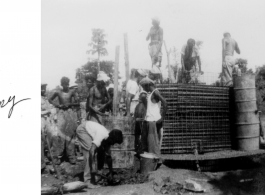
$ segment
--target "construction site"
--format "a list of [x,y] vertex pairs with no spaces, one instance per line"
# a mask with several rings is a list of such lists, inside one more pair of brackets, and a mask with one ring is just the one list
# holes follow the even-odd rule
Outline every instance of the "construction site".
[[[264,194],[265,186],[264,182],[265,156],[264,143],[261,142],[264,125],[263,116],[257,106],[255,75],[250,73],[234,74],[232,87],[209,85],[202,83],[174,83],[169,79],[162,83],[156,83],[156,87],[165,99],[168,107],[164,120],[161,147],[161,157],[164,163],[158,167],[156,159],[147,157],[135,158],[135,120],[131,117],[123,116],[121,106],[122,93],[116,89],[118,77],[117,72],[119,63],[118,58],[119,47],[116,47],[116,58],[114,70],[114,86],[113,113],[103,118],[103,124],[107,129],[120,128],[123,133],[123,143],[119,145],[114,145],[111,149],[114,177],[119,182],[115,183],[109,181],[107,176],[108,170],[106,165],[101,178],[98,182],[102,187],[95,189],[87,189],[82,183],[83,179],[84,159],[80,145],[77,139],[75,150],[77,157],[77,162],[74,166],[67,162],[63,162],[59,166],[53,165],[48,161],[48,172],[42,174],[42,194],[70,193],[81,194],[191,194],[195,193],[212,194]],[[80,102],[81,120],[87,120],[86,102]],[[80,82],[79,89],[81,90],[87,83],[84,78],[84,82]],[[161,114],[164,108],[161,107]]]
[[106,47],[105,30],[93,27],[91,41],[87,52],[89,56],[97,55],[97,59],[89,59],[87,63],[76,69],[74,85],[70,86],[70,79],[66,76],[56,79],[62,83],[52,90],[46,88],[48,80],[41,84],[41,191],[42,195],[68,194],[79,195],[151,195],[158,194],[183,195],[188,194],[227,195],[265,195],[265,65],[259,66],[253,71],[246,59],[239,56],[245,48],[240,46],[227,30],[222,33],[222,55],[217,65],[222,72],[212,72],[207,70],[204,56],[200,53],[205,43],[198,39],[188,38],[179,52],[175,47],[166,48],[169,42],[164,37],[163,24],[157,16],[151,18],[150,29],[146,34],[147,48],[149,64],[140,68],[133,65],[135,48],[131,50],[130,33],[123,33],[122,41],[115,45],[115,60],[100,60],[108,54]]
[[[157,84],[157,87],[168,103],[168,111],[164,123],[164,129],[161,148],[161,155],[164,160],[163,165],[156,170],[147,173],[140,161],[134,161],[134,132],[133,119],[126,117],[119,116],[105,117],[104,126],[111,130],[114,125],[120,127],[124,134],[124,141],[122,145],[117,145],[112,148],[113,167],[115,171],[115,175],[120,181],[119,185],[113,186],[104,178],[99,182],[104,187],[92,190],[83,189],[76,194],[189,194],[193,193],[216,194],[263,194],[265,185],[263,181],[265,168],[264,167],[265,154],[264,145],[260,144],[260,130],[262,125],[256,103],[255,75],[246,74],[238,77],[234,87],[220,87],[205,85],[167,83],[163,84]],[[64,163],[59,166],[60,170],[64,175],[64,181],[82,181],[83,164],[82,156],[77,149],[80,161],[75,165]],[[53,184],[63,182],[54,178],[54,170],[50,164],[50,173],[42,176],[42,184]],[[187,184],[192,180],[197,184]],[[151,161],[147,166],[152,166]],[[189,189],[188,185],[194,186]]]

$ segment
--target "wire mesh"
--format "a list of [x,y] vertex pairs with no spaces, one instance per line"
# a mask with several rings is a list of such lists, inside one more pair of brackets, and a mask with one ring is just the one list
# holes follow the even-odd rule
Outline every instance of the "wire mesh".
[[229,88],[225,87],[219,87],[207,85],[177,84],[159,84],[157,87],[161,94],[166,100],[168,104],[168,110],[164,122],[164,131],[161,150],[161,154],[188,153],[194,153],[194,148],[198,147],[199,152],[208,152],[231,149],[229,110]]

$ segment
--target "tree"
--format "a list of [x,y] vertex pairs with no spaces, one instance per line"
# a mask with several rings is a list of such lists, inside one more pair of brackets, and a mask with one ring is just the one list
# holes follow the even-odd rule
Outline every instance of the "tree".
[[93,56],[96,52],[98,56],[98,68],[100,71],[100,57],[108,55],[107,49],[103,47],[108,43],[105,39],[106,34],[104,34],[104,30],[102,29],[92,29],[92,34],[91,43],[87,44],[92,48],[86,52],[89,54],[91,53]]
[[[96,61],[90,61],[88,62],[80,68],[76,69],[76,79],[75,83],[81,83],[84,81],[82,80],[94,79],[94,81],[97,77],[98,71],[99,73],[97,66],[98,68],[98,62]],[[112,61],[101,61],[99,65],[101,71],[105,72],[112,80],[112,76],[114,72],[114,62]]]
[[265,106],[264,102],[265,98],[265,64],[260,67],[258,67],[257,66],[255,75],[256,87],[256,91],[257,101],[258,109],[264,113],[265,113]]
[[[98,62],[96,61],[88,61],[87,63],[82,66],[81,67],[81,68],[76,69],[76,79],[75,83],[77,83],[79,87],[78,88],[78,92],[82,101],[86,101],[89,91],[89,84],[91,88],[91,84],[94,85],[92,84],[96,81],[98,72]],[[113,82],[114,64],[114,62],[112,61],[101,61],[99,65],[100,66],[100,70],[105,72],[110,78],[111,82]]]

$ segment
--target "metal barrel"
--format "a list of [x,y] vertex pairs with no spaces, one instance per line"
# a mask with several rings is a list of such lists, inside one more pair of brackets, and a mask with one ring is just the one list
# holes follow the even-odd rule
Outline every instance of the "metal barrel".
[[258,150],[259,148],[259,133],[260,127],[259,114],[257,110],[256,98],[255,79],[255,74],[246,74],[241,76],[234,76],[233,79],[234,86],[235,106],[236,115],[235,118],[235,122],[236,128],[235,137],[237,149],[245,151]]
[[123,135],[123,143],[121,144],[115,144],[115,145],[111,147],[111,154],[112,158],[113,168],[128,168],[133,166],[134,158],[134,145],[135,141],[134,130],[134,121],[132,117],[114,116],[110,116],[106,117],[103,117],[103,125],[109,130],[118,129],[122,131]]

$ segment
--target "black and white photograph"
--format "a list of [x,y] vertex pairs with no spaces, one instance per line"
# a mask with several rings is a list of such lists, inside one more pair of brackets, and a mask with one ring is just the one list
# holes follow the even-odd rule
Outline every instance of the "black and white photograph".
[[265,64],[264,53],[265,39],[264,13],[261,1],[255,3],[228,1],[67,1],[42,1],[41,118],[42,151],[41,162],[41,194],[59,193],[98,194],[195,194],[265,194],[265,154],[264,139],[265,115],[263,111]]
[[49,0],[35,1],[27,0],[23,2],[7,2],[0,5],[0,21],[1,25],[0,42],[1,85],[3,86],[0,99],[0,125],[2,132],[0,146],[3,159],[0,166],[4,194],[31,194],[54,195],[58,194],[81,195],[157,195],[161,194],[180,195],[202,194],[209,195],[265,195],[265,10],[265,1],[229,0],[163,0]]

